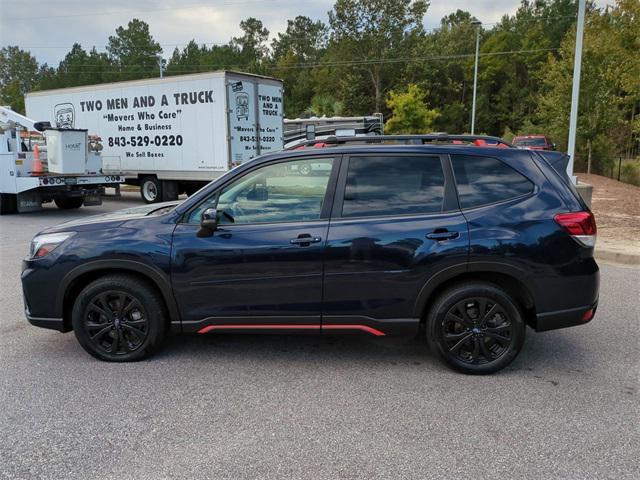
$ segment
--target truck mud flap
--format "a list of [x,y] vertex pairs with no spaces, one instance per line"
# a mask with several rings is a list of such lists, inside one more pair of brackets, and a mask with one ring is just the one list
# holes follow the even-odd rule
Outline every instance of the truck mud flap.
[[42,210],[42,198],[38,192],[28,192],[17,193],[17,209],[18,213],[25,213],[38,211]]
[[84,206],[98,206],[102,205],[102,196],[99,194],[92,194],[84,197],[84,203],[83,201]]

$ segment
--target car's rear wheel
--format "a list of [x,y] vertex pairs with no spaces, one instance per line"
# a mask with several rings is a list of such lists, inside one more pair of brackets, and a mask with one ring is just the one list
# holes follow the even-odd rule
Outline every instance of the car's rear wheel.
[[165,314],[161,300],[156,292],[144,282],[132,277],[117,275],[113,275],[96,280],[83,289],[77,298],[72,311],[72,324],[75,335],[82,347],[94,357],[107,361],[122,362],[139,360],[152,354],[159,348],[165,336],[166,330]]
[[445,291],[436,301],[427,316],[427,338],[431,349],[449,366],[461,372],[472,374],[489,374],[500,370],[510,364],[519,353],[524,343],[526,327],[518,304],[506,291],[492,284],[486,283],[473,283],[456,286]]

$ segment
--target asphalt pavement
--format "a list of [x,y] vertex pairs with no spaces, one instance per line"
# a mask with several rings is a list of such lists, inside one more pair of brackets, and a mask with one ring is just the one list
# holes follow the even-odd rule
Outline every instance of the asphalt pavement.
[[397,339],[356,336],[217,335],[172,337],[159,355],[133,365],[98,362],[83,351],[72,335],[31,327],[24,318],[19,278],[21,258],[27,253],[31,236],[43,228],[72,218],[140,204],[135,194],[127,193],[121,199],[108,199],[103,206],[64,212],[51,208],[39,213],[0,217],[0,479],[379,479],[513,479],[640,479],[640,269],[601,264],[601,297],[596,319],[584,326],[539,334],[529,331],[524,350],[511,366],[494,376],[473,377],[455,373],[442,366],[419,339]]

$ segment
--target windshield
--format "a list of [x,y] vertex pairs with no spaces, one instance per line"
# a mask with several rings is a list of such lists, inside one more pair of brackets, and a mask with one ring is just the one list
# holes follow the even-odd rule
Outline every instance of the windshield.
[[513,145],[524,146],[537,146],[544,147],[546,144],[545,138],[538,137],[536,138],[518,138],[514,139],[513,144]]

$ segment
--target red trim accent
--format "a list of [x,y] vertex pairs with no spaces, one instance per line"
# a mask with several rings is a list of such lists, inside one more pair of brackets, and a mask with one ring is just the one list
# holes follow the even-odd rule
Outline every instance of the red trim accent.
[[385,336],[385,333],[372,327],[364,325],[354,324],[349,325],[341,324],[329,324],[325,325],[321,325],[323,330],[361,330],[376,336]]
[[197,332],[201,334],[216,330],[303,330],[358,330],[366,332],[376,336],[385,336],[385,333],[372,327],[364,325],[353,324],[349,325],[343,324],[339,324],[317,325],[283,324],[227,324],[223,325],[211,325],[204,327]]

